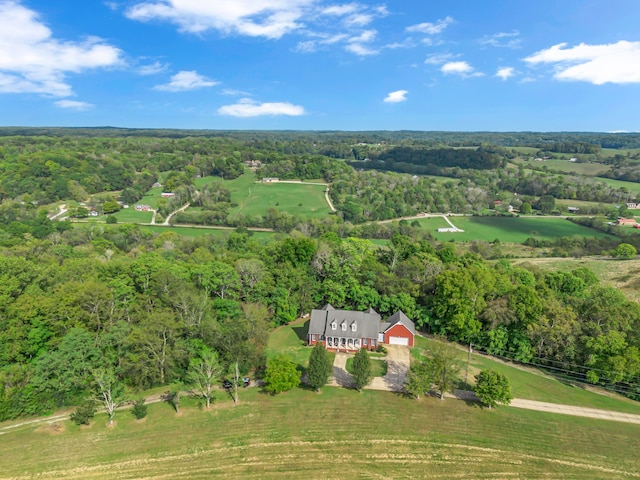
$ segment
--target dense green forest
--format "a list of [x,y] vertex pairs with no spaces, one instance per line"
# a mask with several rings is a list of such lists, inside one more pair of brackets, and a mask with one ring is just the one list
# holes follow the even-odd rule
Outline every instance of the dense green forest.
[[[114,129],[37,129],[1,128],[0,141],[0,420],[49,411],[58,406],[78,404],[95,386],[97,372],[107,372],[132,391],[188,381],[190,366],[216,352],[225,368],[238,364],[240,372],[259,371],[265,366],[264,351],[268,331],[328,302],[337,307],[376,310],[386,316],[401,308],[424,332],[475,345],[487,352],[563,370],[577,378],[613,388],[640,399],[640,307],[613,288],[603,287],[587,269],[549,273],[511,265],[504,257],[500,243],[473,242],[463,248],[448,242],[439,245],[415,220],[381,224],[377,221],[428,212],[504,214],[494,208],[500,202],[546,214],[560,213],[554,199],[588,200],[582,211],[615,217],[620,211],[613,203],[638,200],[629,190],[576,174],[557,174],[506,163],[515,155],[508,146],[525,145],[567,152],[640,146],[640,134],[393,132],[228,132]],[[320,179],[332,185],[329,194],[338,212],[306,220],[270,208],[264,217],[227,216],[233,200],[224,182],[244,175],[247,162],[261,165],[256,175],[286,179]],[[176,196],[157,208],[163,216],[189,201],[195,209],[176,216],[178,223],[206,217],[207,223],[238,228],[225,236],[182,237],[173,232],[151,233],[136,225],[53,221],[48,216],[51,202],[82,202],[106,212],[137,201],[158,181]],[[640,237],[564,238],[553,242],[531,239],[527,244],[558,256],[609,253],[623,241],[640,247]],[[635,166],[627,155],[612,161],[612,176],[635,175]],[[267,227],[281,233],[271,242],[256,241],[245,227]],[[430,165],[441,177],[422,176],[396,172]],[[603,217],[583,220],[596,228],[618,235]],[[386,247],[375,247],[370,238],[388,239]],[[202,177],[214,177],[214,181],[195,187]],[[384,162],[387,172],[370,167]]]
[[0,419],[45,412],[62,405],[76,404],[94,387],[94,372],[106,368],[133,391],[186,380],[190,363],[209,352],[217,352],[226,366],[238,362],[242,373],[263,368],[267,331],[327,302],[337,307],[364,309],[371,307],[387,316],[401,308],[425,333],[444,334],[454,341],[471,342],[487,352],[568,369],[582,379],[615,387],[634,397],[640,396],[640,305],[627,301],[618,290],[601,286],[592,272],[585,269],[551,273],[511,266],[507,261],[488,263],[475,253],[457,254],[454,244],[436,244],[396,233],[388,248],[381,249],[362,239],[340,238],[332,232],[315,239],[292,235],[264,245],[245,233],[232,233],[227,237],[180,237],[174,233],[150,234],[133,225],[62,227],[60,221],[47,236],[39,238],[17,232],[21,242],[1,250],[0,310]]

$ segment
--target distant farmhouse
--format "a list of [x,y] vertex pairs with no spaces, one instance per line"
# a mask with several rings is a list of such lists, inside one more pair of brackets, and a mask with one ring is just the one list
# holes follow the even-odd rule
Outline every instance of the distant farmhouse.
[[415,327],[413,322],[400,310],[384,321],[376,311],[370,308],[364,312],[347,310],[336,310],[332,305],[328,304],[321,309],[312,309],[308,335],[308,345],[314,345],[318,342],[322,342],[330,350],[356,351],[362,348],[373,350],[382,344],[395,345],[402,345],[414,347]]
[[264,177],[266,178],[262,178],[261,182],[264,183],[274,183],[279,182],[280,179],[276,177]]
[[637,224],[636,220],[631,218],[618,218],[617,223],[617,225],[623,226],[628,225],[632,226],[636,226]]
[[640,208],[640,204],[631,202],[630,203],[626,203],[627,208],[630,209],[636,209]]

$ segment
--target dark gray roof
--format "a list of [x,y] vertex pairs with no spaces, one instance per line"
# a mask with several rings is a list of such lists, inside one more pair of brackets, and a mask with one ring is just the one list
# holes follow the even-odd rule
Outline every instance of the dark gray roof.
[[[380,323],[381,318],[379,314],[346,310],[325,310],[327,309],[317,310],[313,309],[311,315],[309,329],[309,334],[323,335],[328,336],[337,336],[347,338],[373,338],[377,339],[379,331]],[[332,324],[335,322],[336,329],[332,330]],[[355,324],[356,328],[355,332],[351,327]],[[347,328],[343,331],[343,323]]]
[[399,311],[387,319],[388,326],[382,330],[382,326],[380,331],[386,331],[387,329],[400,322],[408,328],[411,332],[411,333],[415,335],[415,326],[412,320],[409,319],[403,312],[399,310]]

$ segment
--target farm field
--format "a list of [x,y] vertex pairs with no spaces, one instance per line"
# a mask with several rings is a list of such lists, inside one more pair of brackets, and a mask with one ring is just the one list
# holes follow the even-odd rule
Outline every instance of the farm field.
[[[420,219],[419,221],[423,227],[431,231],[433,236],[438,240],[443,241],[453,240],[458,241],[484,240],[489,242],[498,239],[504,243],[522,243],[528,238],[533,237],[541,239],[550,240],[567,236],[598,237],[608,236],[606,234],[590,228],[575,224],[563,218],[557,217],[488,217],[453,216],[449,218],[455,226],[465,231],[464,232],[438,233],[436,229],[441,226],[432,219]],[[443,224],[445,220],[439,219]]]
[[511,161],[517,164],[529,165],[537,167],[542,167],[546,166],[549,170],[561,171],[567,173],[573,173],[591,176],[596,176],[601,173],[608,171],[611,166],[599,163],[587,163],[569,162],[568,160],[554,159],[545,160],[541,162],[531,161],[527,161],[523,159],[515,159]]
[[631,193],[640,198],[640,183],[631,182],[606,178],[598,178],[597,181],[603,182],[612,187],[617,188],[625,188]]
[[[247,169],[244,174],[234,180],[224,180],[223,184],[231,193],[231,201],[238,206],[230,210],[230,219],[239,214],[247,216],[265,216],[268,209],[274,208],[279,211],[305,218],[323,218],[331,212],[324,196],[326,187],[322,185],[287,183],[255,183],[257,179],[255,173]],[[208,182],[221,179],[217,177],[206,177],[198,180],[197,185],[201,187]]]
[[507,407],[489,410],[457,400],[428,398],[416,401],[388,392],[366,391],[360,394],[350,390],[325,387],[320,394],[299,388],[276,397],[265,395],[255,388],[240,391],[240,404],[235,407],[223,393],[210,411],[202,410],[191,402],[185,402],[181,415],[176,415],[166,403],[150,404],[147,418],[139,422],[127,412],[118,412],[115,428],[106,428],[106,416],[98,415],[90,427],[78,427],[66,421],[50,426],[31,427],[5,434],[0,444],[0,478],[24,479],[35,478],[97,479],[104,478],[182,478],[197,479],[221,476],[228,478],[343,478],[348,471],[348,478],[502,478],[512,477],[632,478],[637,476],[637,452],[640,447],[640,426],[630,424],[536,412]]
[[[149,211],[145,212],[135,210],[135,209],[132,205],[127,209],[122,209],[114,214],[117,219],[119,223],[150,223],[153,216],[153,212]],[[106,220],[106,216],[97,218],[101,219]]]
[[[211,235],[221,237],[225,237],[235,230],[233,228],[227,229],[206,228],[173,226],[169,227],[162,226],[142,225],[139,228],[144,231],[148,231],[156,233],[173,232],[179,235],[190,237],[198,237],[207,235]],[[276,233],[271,232],[253,231],[251,237],[251,238],[259,241],[269,241],[275,238]]]

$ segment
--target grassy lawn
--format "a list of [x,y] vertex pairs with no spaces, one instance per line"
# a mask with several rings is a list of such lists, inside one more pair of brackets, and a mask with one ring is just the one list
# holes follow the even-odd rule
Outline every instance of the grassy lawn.
[[158,201],[162,198],[161,194],[163,191],[163,187],[155,187],[146,192],[142,199],[137,202],[129,207],[132,208],[136,205],[148,205],[152,207],[150,208],[157,209],[158,207]]
[[528,238],[533,237],[550,240],[568,236],[597,237],[608,236],[604,233],[584,226],[574,224],[565,219],[557,217],[449,217],[453,224],[465,232],[445,233],[438,233],[436,224],[430,227],[436,240],[445,241],[451,240],[462,241],[480,240],[491,241],[498,239],[502,242],[522,243]]
[[[584,389],[559,380],[534,368],[522,367],[500,361],[488,356],[472,353],[468,375],[468,381],[473,384],[475,375],[484,369],[491,368],[505,374],[509,380],[512,387],[513,397],[518,398],[616,411],[636,414],[640,414],[640,403],[617,395],[602,394],[595,391]],[[428,350],[430,342],[435,341],[416,335],[416,348],[412,349],[412,358],[418,358],[424,350]],[[467,357],[467,353],[464,349],[460,348],[459,360],[462,367],[460,378],[461,384],[464,379]]]
[[299,319],[287,325],[282,326],[273,331],[268,339],[266,353],[268,358],[272,357],[277,354],[286,354],[303,369],[307,369],[309,357],[313,348],[305,346],[306,338],[309,326],[309,319]]
[[[371,357],[371,373],[373,377],[381,377],[387,374],[387,365],[386,360],[378,359]],[[347,358],[346,369],[348,373],[353,374],[353,367],[354,357]]]
[[382,478],[637,478],[640,426],[628,424],[530,411],[506,407],[490,410],[460,401],[429,398],[416,401],[388,392],[366,391],[362,393],[338,388],[324,388],[321,394],[299,389],[274,397],[251,388],[240,392],[240,405],[233,407],[229,399],[222,396],[209,412],[187,402],[180,417],[165,403],[149,405],[149,415],[142,421],[137,421],[127,412],[118,412],[115,428],[105,428],[106,416],[98,415],[90,427],[78,427],[66,421],[51,426],[29,427],[3,435],[0,444],[0,478],[130,479],[137,478],[197,479],[214,478]]

